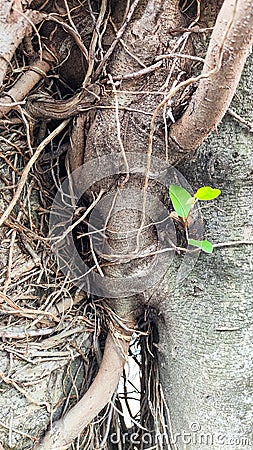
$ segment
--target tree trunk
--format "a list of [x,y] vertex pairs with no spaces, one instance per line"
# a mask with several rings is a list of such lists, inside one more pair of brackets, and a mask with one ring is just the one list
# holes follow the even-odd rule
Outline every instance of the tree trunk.
[[[246,15],[251,2],[227,0],[225,18],[229,23],[228,30],[219,24],[222,39],[218,51],[220,59],[216,67],[210,52],[212,74],[190,78],[189,72],[201,69],[192,66],[194,59],[191,33],[199,19],[197,7],[207,8],[208,27],[214,24],[221,2],[188,2],[149,0],[85,2],[84,7],[76,0],[57,2],[22,2],[45,10],[47,18],[39,30],[44,48],[42,53],[29,61],[30,68],[18,80],[14,74],[0,102],[0,117],[17,107],[1,124],[4,131],[1,157],[8,168],[1,178],[3,194],[1,222],[5,225],[1,239],[7,247],[2,253],[3,289],[0,299],[3,304],[1,331],[1,359],[0,437],[5,449],[66,449],[111,397],[121,372],[129,342],[139,314],[145,315],[153,305],[157,311],[156,325],[159,332],[158,355],[159,371],[168,409],[151,402],[159,390],[157,375],[147,356],[153,354],[148,345],[141,361],[146,374],[142,380],[142,394],[148,405],[147,410],[152,419],[147,425],[154,441],[154,431],[171,422],[170,443],[157,436],[156,449],[193,450],[239,448],[252,445],[252,419],[250,413],[252,389],[252,324],[251,299],[252,283],[251,246],[246,243],[252,240],[251,188],[252,184],[251,132],[229,116],[224,119],[217,135],[212,135],[199,149],[177,162],[177,168],[195,191],[199,186],[210,185],[221,189],[222,194],[218,201],[201,210],[205,220],[207,237],[214,243],[228,243],[224,246],[217,245],[212,255],[199,254],[176,255],[161,285],[150,288],[149,280],[153,275],[150,254],[158,249],[158,237],[153,223],[142,232],[140,250],[146,252],[147,257],[131,258],[136,248],[136,234],[130,234],[144,224],[141,210],[135,207],[147,191],[166,205],[166,221],[169,215],[168,180],[161,186],[154,177],[155,169],[145,157],[141,170],[128,174],[131,156],[159,157],[164,165],[196,146],[196,134],[191,133],[191,145],[187,146],[188,137],[181,126],[185,119],[191,131],[196,100],[211,106],[205,89],[212,91],[212,120],[206,130],[207,116],[199,129],[199,143],[220,120],[235,88],[238,75],[232,62],[235,49],[239,69],[243,65],[239,50],[246,56],[253,33],[241,35],[236,47],[233,31],[239,34],[241,21],[247,30],[253,14]],[[91,286],[91,293],[108,298],[109,305],[81,298],[74,309],[58,309],[58,299],[66,292],[69,301],[76,286],[58,271],[49,260],[43,233],[46,220],[35,227],[35,211],[30,217],[30,183],[47,198],[53,198],[50,191],[36,184],[39,171],[46,179],[50,170],[59,185],[66,174],[93,160],[97,160],[91,173],[78,172],[77,186],[82,188],[90,174],[95,185],[89,189],[83,206],[100,200],[103,194],[119,194],[116,213],[109,216],[106,232],[112,252],[122,257],[113,261],[113,254],[99,260],[105,275],[111,277],[118,287],[117,295],[110,295]],[[1,33],[6,35],[5,18],[10,15],[10,33],[21,23],[17,39],[8,39],[0,71],[0,82],[6,73],[12,53],[32,26],[26,24],[30,11],[23,13],[19,1],[14,1],[0,17]],[[233,106],[237,112],[251,121],[252,72],[250,60]],[[79,447],[79,437],[73,448],[93,446],[102,440],[106,449],[111,447],[109,431],[112,409],[106,410],[104,423],[89,437],[89,429]],[[86,358],[91,342],[91,333],[99,334],[100,327],[109,331],[105,355],[97,378],[88,392],[94,373],[94,359],[101,360],[95,337],[88,371]],[[45,272],[45,279],[36,272],[12,286],[14,259],[23,253],[24,240],[29,263]],[[112,166],[121,159],[121,172],[102,178],[104,158],[111,155]],[[217,79],[222,81],[224,100],[216,115]],[[24,111],[22,100],[42,77],[41,90],[29,98]],[[51,131],[63,131],[73,116],[72,130],[53,141]],[[142,290],[135,292],[134,280],[147,274]],[[27,300],[40,319],[23,312]],[[246,18],[244,22],[238,14],[235,30],[231,5]],[[132,207],[119,209],[125,191]],[[14,68],[26,60],[26,49],[16,58]],[[44,155],[29,179],[30,170],[44,149]],[[116,415],[117,431],[122,432],[125,425]],[[223,51],[229,37],[229,65]],[[176,170],[175,182],[188,184]],[[16,136],[16,125],[23,138],[22,146]],[[32,147],[43,135],[47,136],[36,149]],[[196,221],[201,234],[203,224],[198,215]],[[67,146],[66,168],[61,158]],[[41,206],[44,215],[49,207],[46,201]],[[46,74],[54,65],[53,74],[48,81]],[[36,22],[45,16],[40,14],[31,17]],[[192,83],[201,80],[201,92]],[[45,441],[37,442],[47,428]],[[15,130],[13,144],[8,129]],[[66,415],[71,399],[75,405]],[[31,331],[40,335],[33,342]],[[224,81],[230,73],[229,89]],[[197,92],[187,108],[194,88]],[[97,257],[90,247],[91,261]],[[51,123],[37,123],[38,117]],[[34,247],[40,256],[34,261]],[[80,401],[80,392],[87,392]],[[41,338],[47,332],[53,336]],[[68,203],[63,203],[63,214]],[[20,175],[20,166],[26,168]],[[23,326],[20,335],[19,320]]]
[[[159,364],[162,382],[171,417],[172,429],[172,440],[179,450],[194,450],[232,448],[244,449],[252,447],[252,353],[253,324],[252,309],[252,245],[244,244],[215,248],[212,256],[201,253],[195,266],[185,280],[174,289],[171,289],[170,272],[164,281],[162,290],[156,298],[157,304],[163,313],[163,319],[158,321],[160,339],[159,346]],[[214,243],[241,241],[252,241],[252,192],[253,186],[252,135],[245,126],[226,115],[216,134],[212,135],[198,150],[181,162],[180,169],[195,190],[200,186],[209,185],[222,189],[220,199],[212,206],[202,210],[206,223],[207,237]],[[251,56],[245,69],[239,88],[232,104],[232,109],[251,122],[253,118],[251,104],[253,81]]]

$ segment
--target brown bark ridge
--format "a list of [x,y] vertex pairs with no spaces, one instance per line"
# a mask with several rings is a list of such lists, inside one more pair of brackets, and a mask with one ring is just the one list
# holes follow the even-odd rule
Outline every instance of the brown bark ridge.
[[200,81],[197,89],[191,100],[187,109],[181,118],[170,128],[170,142],[172,146],[176,146],[180,151],[191,151],[198,147],[203,141],[216,127],[222,119],[225,113],[228,108],[240,79],[241,73],[247,57],[251,49],[253,38],[253,13],[252,2],[249,0],[225,0],[219,14],[212,34],[205,61],[202,73],[203,77]]

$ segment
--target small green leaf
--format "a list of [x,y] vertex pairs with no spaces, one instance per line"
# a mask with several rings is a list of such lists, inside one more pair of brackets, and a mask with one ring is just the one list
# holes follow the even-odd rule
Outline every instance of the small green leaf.
[[199,240],[189,239],[188,242],[191,245],[199,248],[205,252],[208,253],[212,253],[213,249],[213,247],[212,243],[207,240]]
[[174,209],[179,217],[185,218],[186,219],[195,201],[195,200],[188,191],[180,186],[176,185],[171,185],[169,189],[169,195],[173,205]]
[[195,193],[194,197],[200,200],[206,200],[204,201],[211,200],[212,200],[216,198],[220,195],[221,191],[218,189],[213,189],[213,188],[209,186],[205,186],[200,188],[199,188],[197,192]]

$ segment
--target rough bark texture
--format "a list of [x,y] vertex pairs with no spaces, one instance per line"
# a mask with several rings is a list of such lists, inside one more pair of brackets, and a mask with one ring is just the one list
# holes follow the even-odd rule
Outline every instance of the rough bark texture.
[[[156,300],[163,313],[163,320],[158,320],[160,337],[159,350],[160,371],[171,416],[173,435],[179,449],[196,450],[230,448],[237,448],[241,450],[252,447],[252,352],[253,325],[252,308],[252,245],[239,245],[234,247],[216,248],[212,256],[201,254],[197,263],[185,281],[174,290],[170,290],[170,274],[164,282],[163,288]],[[222,192],[220,199],[215,205],[203,210],[203,214],[207,222],[207,235],[213,243],[233,241],[244,239],[252,241],[252,196],[253,178],[252,149],[253,137],[245,128],[226,115],[217,135],[213,135],[192,155],[182,162],[180,169],[195,189],[205,184],[220,188]],[[251,103],[253,82],[251,57],[245,70],[239,89],[232,105],[242,116],[253,121]]]
[[[108,91],[108,104],[113,106],[113,110],[101,110],[89,124],[89,130],[86,144],[84,161],[108,154],[119,153],[123,147],[125,152],[133,152],[146,154],[148,146],[150,111],[153,111],[157,103],[157,95],[151,92],[161,89],[168,79],[169,87],[181,68],[176,66],[172,79],[169,75],[172,63],[164,64],[149,74],[148,78],[134,77],[124,80],[125,75],[140,70],[140,64],[128,54],[122,46],[118,46],[110,62],[108,69],[113,79],[122,79],[117,97],[119,107],[126,111],[119,111],[118,118],[118,126],[115,114],[115,99],[110,84]],[[184,20],[178,9],[176,2],[155,0],[151,0],[147,2],[140,2],[133,21],[129,25],[123,39],[127,44],[129,50],[147,67],[151,66],[157,54],[169,52],[175,44],[177,39],[171,36],[169,32],[171,28],[178,27],[184,25]],[[113,229],[116,234],[122,232],[122,223],[126,233],[125,238],[120,240],[110,238],[110,244],[116,252],[123,254],[129,252],[129,242],[128,231],[139,227],[141,222],[140,213],[129,210],[113,216],[108,225]],[[113,301],[114,307],[122,317],[126,317],[135,310],[134,316],[140,313],[140,306],[143,302],[143,296]],[[146,261],[140,260],[135,264],[131,262],[114,266],[110,272],[110,276],[121,277],[133,270],[142,274],[147,270]],[[154,138],[154,155],[165,159],[165,152],[163,136],[158,130],[166,125],[161,113],[158,119],[157,128]],[[135,187],[140,192],[143,187],[143,178],[128,181],[127,188]],[[150,241],[154,241],[154,232],[151,227],[144,240],[143,247],[149,248]],[[115,23],[121,18],[120,11],[116,9]],[[117,127],[120,127],[120,132],[122,144],[120,142]],[[159,192],[158,196],[162,197],[163,193]],[[138,112],[141,108],[143,113]],[[132,111],[127,111],[129,107]]]

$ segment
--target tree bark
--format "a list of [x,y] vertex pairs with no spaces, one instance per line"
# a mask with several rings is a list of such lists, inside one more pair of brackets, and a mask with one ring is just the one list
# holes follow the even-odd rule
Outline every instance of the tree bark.
[[[170,283],[170,273],[156,299],[157,304],[163,313],[163,320],[157,321],[160,336],[159,351],[159,367],[172,422],[172,441],[177,444],[178,449],[196,450],[230,448],[242,449],[252,447],[252,360],[253,348],[252,344],[253,330],[252,303],[252,245],[237,245],[221,248],[216,248],[212,256],[201,254],[191,273],[184,282],[173,290]],[[235,241],[244,239],[252,242],[252,210],[251,206],[253,181],[252,174],[252,134],[243,126],[227,115],[219,128],[219,135],[213,135],[196,151],[182,162],[180,166],[181,171],[195,189],[203,185],[210,185],[221,188],[221,195],[216,204],[202,211],[207,223],[207,236],[214,243]],[[253,80],[251,68],[253,61],[251,56],[244,71],[240,87],[232,104],[238,113],[250,121],[253,119],[251,104]]]
[[[219,450],[223,443],[217,440],[232,439],[249,439],[251,430],[249,403],[250,360],[251,344],[250,337],[252,322],[250,315],[251,294],[250,259],[250,246],[217,248],[212,256],[201,256],[184,284],[174,289],[171,281],[179,261],[170,269],[161,289],[150,298],[141,294],[109,300],[117,313],[131,321],[148,305],[154,305],[160,313],[157,323],[160,331],[159,360],[162,382],[171,415],[172,430],[171,444],[175,438],[179,450],[189,449],[203,450],[204,446]],[[177,116],[181,108],[179,91],[171,108],[162,110],[167,103],[166,95],[171,96],[170,88],[182,78],[182,70],[187,72],[187,62],[182,65],[168,58],[164,63],[157,62],[156,57],[174,51],[179,39],[170,30],[182,28],[185,24],[176,1],[144,0],[139,2],[135,0],[136,10],[122,32],[123,3],[112,2],[111,30],[107,37],[105,57],[94,71],[94,47],[88,57],[88,77],[84,82],[85,88],[91,76],[100,74],[102,104],[77,119],[73,126],[72,152],[68,159],[72,170],[91,159],[121,153],[124,161],[125,151],[146,154],[151,140],[153,154],[163,159],[167,159],[168,111]],[[246,236],[251,234],[251,219],[247,212],[252,185],[252,171],[249,150],[251,137],[230,119],[222,125],[220,136],[212,138],[180,165],[181,171],[196,188],[202,185],[211,184],[222,189],[222,196],[219,205],[221,209],[209,208],[207,213],[209,238],[214,242],[241,239],[241,227]],[[251,30],[238,38],[243,59],[236,58],[235,67],[231,63],[233,57],[231,48],[235,49],[234,34],[228,36],[232,47],[223,55],[222,66],[227,72],[213,71],[214,77],[200,83],[195,96],[182,119],[171,128],[171,137],[185,150],[191,150],[202,141],[224,113],[239,77],[237,70],[241,70],[252,35]],[[110,399],[122,370],[124,359],[115,348],[109,334],[103,362],[97,377],[89,390],[65,416],[53,425],[38,448],[67,448],[76,436]],[[109,236],[110,244],[123,259],[132,249],[128,232],[140,226],[140,216],[134,208],[114,215],[108,225],[114,231]],[[125,275],[140,273],[149,269],[145,259],[106,266],[105,272],[119,281]],[[42,150],[43,144],[35,152],[28,163],[16,190],[16,196],[0,219],[6,223],[26,185],[28,173]],[[227,73],[232,78],[229,95],[224,87],[222,99],[215,112],[205,107],[205,96],[211,94],[217,101],[217,83],[223,83]],[[49,418],[49,404],[44,393],[42,400],[34,403],[45,411],[42,421],[31,425],[40,433]],[[246,15],[250,5],[248,1],[243,4],[245,14],[236,17],[236,33],[252,23],[252,14]],[[195,114],[210,114],[206,129],[196,127],[191,112],[196,99],[199,106]],[[144,249],[156,250],[156,237],[150,226],[143,244]],[[96,185],[89,197],[90,201],[101,189],[118,186],[117,182],[105,180]],[[143,192],[143,176],[128,180],[128,185]],[[153,122],[154,128],[150,134],[150,120],[161,99],[165,99]],[[163,201],[167,194],[151,184],[150,189]],[[213,68],[213,40],[205,68]],[[0,372],[4,384],[10,381],[6,373],[10,370],[7,364],[4,371]],[[15,436],[14,445],[31,447],[30,443],[24,443]],[[224,37],[221,20],[216,31]],[[189,34],[185,35],[184,53],[187,49]],[[21,416],[28,404],[22,399]],[[64,114],[69,104],[67,99],[63,104]],[[251,98],[252,92],[245,91],[245,97]],[[185,145],[175,136],[178,131]],[[113,365],[107,370],[112,355]],[[237,25],[240,17],[243,27]],[[250,106],[244,112],[250,115]],[[97,40],[96,29],[92,37]],[[120,187],[127,181],[126,175]],[[93,402],[89,410],[90,397]],[[3,417],[9,411],[3,410]],[[61,399],[58,391],[57,401]],[[214,32],[213,39],[218,39]]]

